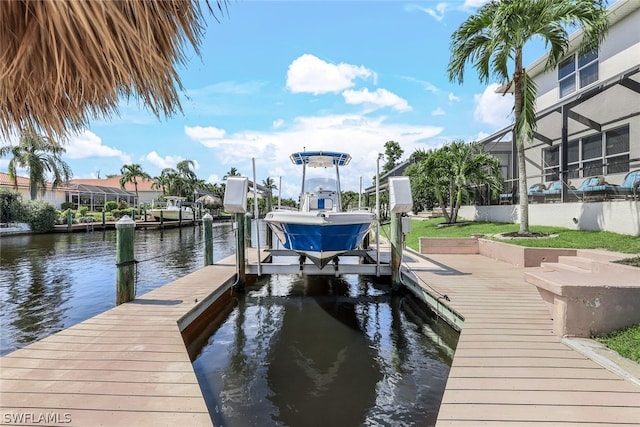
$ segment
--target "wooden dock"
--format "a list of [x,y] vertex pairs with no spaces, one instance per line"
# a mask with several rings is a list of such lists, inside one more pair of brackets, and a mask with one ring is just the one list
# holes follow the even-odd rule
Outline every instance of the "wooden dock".
[[[152,426],[165,425],[212,426],[183,337],[190,323],[234,277],[235,265],[232,257],[175,281],[134,300],[0,358],[0,424],[73,426],[118,425]],[[524,269],[478,255],[426,255],[408,254],[409,266],[427,285],[450,297],[449,305],[464,316],[464,324],[444,394],[437,422],[437,427],[486,425],[499,427],[526,426],[572,427],[585,426],[638,426],[640,422],[640,387],[614,374],[566,345],[552,333],[552,321],[546,306],[533,286],[523,280]],[[256,251],[247,251],[248,257],[255,261]]]
[[[235,255],[212,266],[206,267],[124,304],[0,358],[0,425],[109,426],[211,426],[212,422],[199,386],[183,337],[183,331],[211,299],[213,294],[228,288],[236,276]],[[257,257],[256,251],[249,251],[249,258]]]
[[464,323],[444,394],[436,425],[440,427],[461,426],[547,426],[552,427],[573,426],[640,426],[640,386],[620,377],[564,344],[553,333],[553,323],[549,311],[534,286],[524,281],[524,269],[479,255],[441,255],[431,254],[422,257],[411,255],[413,262],[409,264],[416,274],[430,286],[450,298],[449,306],[464,316]]

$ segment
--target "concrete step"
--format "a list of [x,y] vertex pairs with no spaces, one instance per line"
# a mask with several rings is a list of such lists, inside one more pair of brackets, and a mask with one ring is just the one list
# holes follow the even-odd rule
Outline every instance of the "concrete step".
[[593,259],[600,262],[611,261],[632,257],[632,254],[626,254],[622,253],[603,250],[583,249],[577,249],[577,256],[587,258]]
[[573,267],[588,271],[592,271],[595,263],[600,262],[591,258],[587,258],[579,256],[558,256],[558,264],[568,265]]
[[580,267],[565,263],[543,262],[540,267],[545,271],[564,271],[573,272],[577,274],[586,274],[591,272],[591,270],[587,270],[581,267]]

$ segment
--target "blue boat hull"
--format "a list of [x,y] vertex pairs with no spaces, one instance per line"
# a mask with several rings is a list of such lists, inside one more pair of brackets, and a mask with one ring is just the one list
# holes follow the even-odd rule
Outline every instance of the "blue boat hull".
[[371,222],[351,224],[309,224],[289,223],[269,222],[271,227],[285,248],[295,251],[308,257],[321,268],[325,265],[334,257],[342,253],[356,249],[361,242],[371,226]]

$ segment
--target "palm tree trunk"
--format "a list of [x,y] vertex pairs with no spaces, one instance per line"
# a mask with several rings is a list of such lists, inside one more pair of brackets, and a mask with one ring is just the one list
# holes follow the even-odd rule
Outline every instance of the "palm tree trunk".
[[[519,177],[519,195],[520,224],[519,233],[524,234],[529,233],[529,217],[528,204],[527,183],[524,133],[513,132],[513,136],[516,140]],[[523,78],[522,55],[522,50],[517,48],[515,60],[514,85],[515,106],[514,107],[515,123],[518,124],[521,118],[523,106]]]

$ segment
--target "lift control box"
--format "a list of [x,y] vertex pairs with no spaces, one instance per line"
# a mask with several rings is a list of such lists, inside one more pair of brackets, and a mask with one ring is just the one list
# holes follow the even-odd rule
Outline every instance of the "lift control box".
[[410,212],[413,207],[411,188],[409,177],[391,177],[388,179],[389,189],[389,200],[391,213],[403,213]]
[[232,213],[247,213],[248,177],[227,177],[226,186],[223,202],[225,211]]

